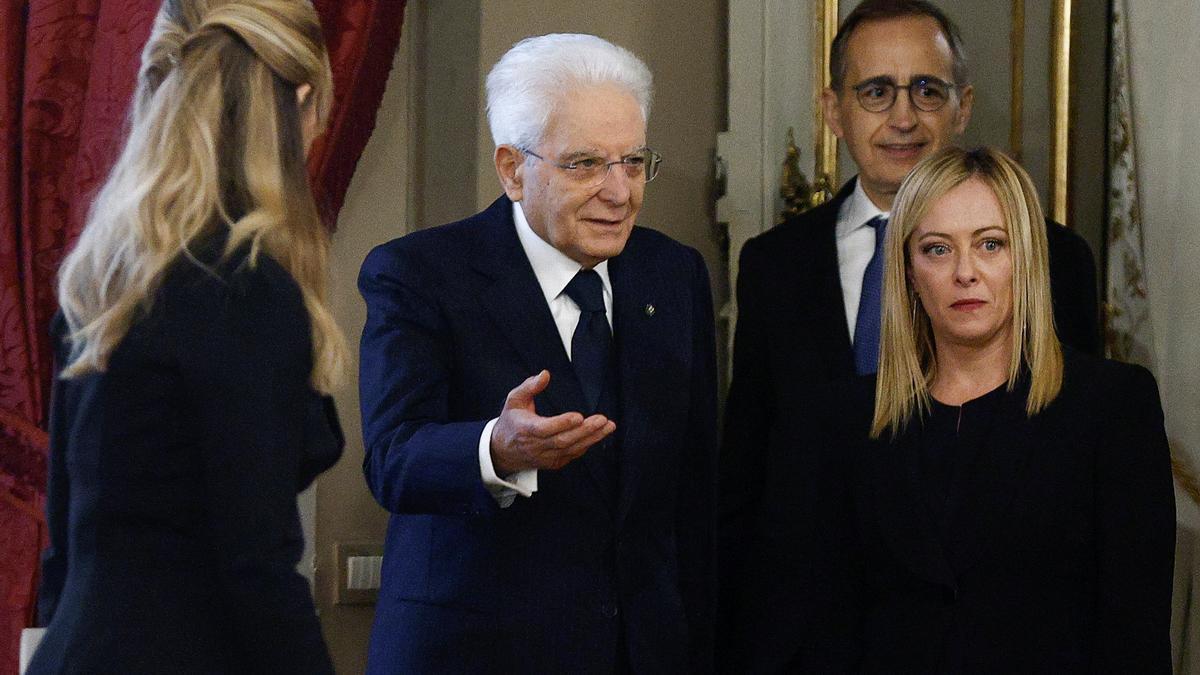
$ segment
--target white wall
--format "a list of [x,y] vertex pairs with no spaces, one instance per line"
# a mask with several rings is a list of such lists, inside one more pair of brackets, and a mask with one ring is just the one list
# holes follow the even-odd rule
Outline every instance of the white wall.
[[[1195,65],[1200,62],[1200,4],[1194,0],[1156,0],[1152,3],[1135,1],[1128,3],[1135,127],[1149,275],[1148,280],[1158,380],[1165,407],[1168,434],[1177,448],[1185,451],[1195,467],[1200,467],[1200,260],[1200,124],[1200,76]],[[1188,499],[1180,497],[1180,520],[1200,528],[1200,511]]]

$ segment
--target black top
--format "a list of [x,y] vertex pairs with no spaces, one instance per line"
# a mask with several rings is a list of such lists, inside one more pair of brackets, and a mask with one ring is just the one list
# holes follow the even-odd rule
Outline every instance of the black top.
[[[798,609],[816,618],[805,672],[911,673],[1169,673],[1171,593],[1175,522],[1170,456],[1156,384],[1145,368],[1088,357],[1065,348],[1062,390],[1050,405],[1030,418],[1024,410],[1030,386],[1026,377],[966,404],[960,412],[951,406],[936,405],[924,424],[910,423],[901,434],[864,442],[865,418],[844,429],[840,450],[847,473],[830,469],[817,498],[826,508],[815,516],[823,526],[811,565],[797,574],[802,583],[817,587]],[[863,380],[861,388],[847,390],[847,405],[862,411],[874,390],[874,380]],[[944,495],[940,514],[928,507]]]
[[[251,270],[244,251],[217,265],[218,241],[199,255],[216,266],[209,271],[182,257],[169,272],[149,312],[137,321],[112,353],[106,372],[55,381],[51,413],[51,446],[47,513],[51,543],[44,556],[38,611],[48,630],[28,673],[173,673],[332,672],[307,583],[295,570],[304,548],[295,495],[338,459],[343,442],[331,401],[311,389],[312,345],[308,318],[298,286],[282,267],[264,254]],[[69,356],[61,316],[54,324],[59,368]]]
[[990,434],[996,414],[1005,396],[1007,385],[1003,384],[990,392],[957,406],[947,405],[934,398],[928,415],[916,432],[919,436],[918,451],[919,470],[927,491],[925,495],[930,514],[941,530],[945,528],[946,506],[953,478],[959,469],[968,465],[981,448]]
[[[799,611],[813,591],[794,570],[806,568],[825,536],[820,504],[813,499],[830,480],[826,463],[839,459],[835,444],[827,438],[827,422],[846,416],[870,418],[872,397],[849,408],[834,395],[855,379],[853,353],[840,278],[836,241],[837,213],[857,184],[851,179],[835,198],[748,241],[741,251],[737,284],[737,320],[720,461],[719,596],[719,649],[728,672],[777,672],[790,664],[805,663],[805,651],[818,642],[810,637],[824,630],[827,622]],[[1062,340],[1085,352],[1098,352],[1100,346],[1094,263],[1085,240],[1063,226],[1046,221],[1050,283],[1056,330]]]

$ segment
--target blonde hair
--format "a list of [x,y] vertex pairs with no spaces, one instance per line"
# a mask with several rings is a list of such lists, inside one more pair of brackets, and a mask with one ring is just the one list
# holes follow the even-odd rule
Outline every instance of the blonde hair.
[[[308,0],[165,0],[143,53],[125,147],[91,207],[81,238],[62,266],[57,294],[71,333],[72,359],[62,373],[67,377],[104,371],[111,354],[139,315],[148,310],[167,270],[183,255],[202,268],[189,246],[228,227],[225,258],[248,242],[252,267],[264,252],[289,272],[299,287],[309,316],[313,348],[312,386],[323,393],[335,388],[344,370],[347,345],[327,306],[329,239],[308,186],[301,116],[312,113],[323,128],[331,105],[332,83],[328,58],[317,14]],[[307,83],[313,89],[303,105],[297,99],[297,88]]]
[[1019,164],[997,149],[985,147],[969,151],[952,146],[922,161],[904,181],[897,194],[885,245],[885,256],[880,359],[871,436],[878,439],[889,428],[893,435],[900,433],[915,414],[928,412],[931,404],[929,388],[938,368],[931,322],[908,280],[908,244],[911,235],[935,201],[970,178],[980,180],[996,195],[1008,231],[1012,261],[1012,355],[1008,370],[1007,388],[1013,390],[1024,366],[1029,370],[1030,388],[1025,407],[1029,417],[1041,411],[1055,399],[1061,389],[1063,364],[1061,349],[1055,331],[1050,290],[1047,241],[1043,215],[1032,180]]

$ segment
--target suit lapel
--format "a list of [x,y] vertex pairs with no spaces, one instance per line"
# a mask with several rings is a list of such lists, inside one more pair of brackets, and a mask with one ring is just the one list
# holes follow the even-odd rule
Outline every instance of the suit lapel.
[[[545,368],[551,372],[551,381],[546,391],[538,396],[538,414],[550,415],[571,411],[586,413],[586,400],[581,386],[564,348],[554,320],[532,267],[516,233],[512,212],[512,202],[506,197],[501,197],[487,210],[488,227],[493,228],[484,239],[485,247],[473,253],[474,267],[492,279],[481,295],[480,301],[498,331],[520,355],[530,376]],[[613,505],[605,488],[605,469],[599,464],[603,461],[589,452],[579,461],[588,468],[591,487],[612,516]],[[558,473],[572,473],[569,466]]]
[[512,216],[512,202],[502,196],[485,212],[490,230],[485,238],[484,250],[473,252],[474,267],[492,279],[480,295],[480,302],[500,335],[519,353],[530,376],[544,369],[551,371],[551,384],[539,397],[548,401],[556,412],[584,410],[584,397],[535,274],[517,236]]
[[817,321],[809,321],[809,326],[800,328],[817,331],[817,340],[821,347],[821,353],[832,356],[826,366],[831,380],[854,376],[852,345],[845,317],[845,303],[841,283],[836,235],[837,219],[841,206],[854,190],[855,180],[850,180],[832,201],[820,207],[821,213],[815,215],[815,227],[798,235],[810,239],[812,243],[797,247],[797,250],[812,250],[814,255],[806,264],[811,267],[811,275],[798,275],[800,279],[810,280],[797,289],[795,298],[812,298],[814,309],[810,316]]

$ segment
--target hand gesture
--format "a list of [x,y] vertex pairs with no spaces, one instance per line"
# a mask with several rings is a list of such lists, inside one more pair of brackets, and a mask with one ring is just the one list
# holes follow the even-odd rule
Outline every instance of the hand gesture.
[[490,442],[493,464],[498,475],[505,476],[526,469],[559,469],[581,456],[593,445],[602,440],[615,430],[615,423],[599,413],[585,418],[580,412],[569,412],[551,417],[538,416],[533,398],[546,389],[550,381],[550,372],[543,370],[509,391],[502,411],[492,431]]

